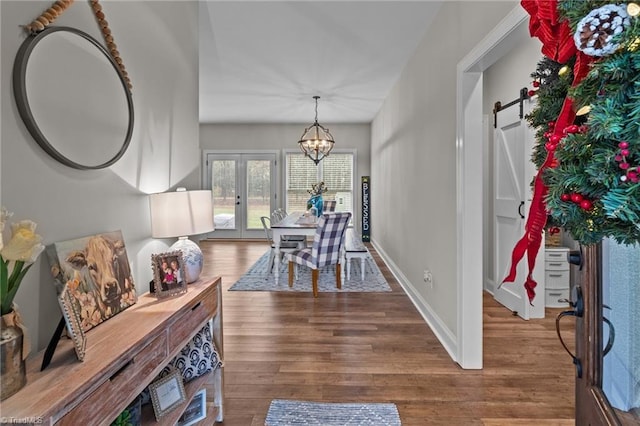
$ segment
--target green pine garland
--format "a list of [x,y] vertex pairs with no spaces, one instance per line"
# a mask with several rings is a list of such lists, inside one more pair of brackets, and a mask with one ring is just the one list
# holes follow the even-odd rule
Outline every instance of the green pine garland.
[[[575,239],[584,244],[593,244],[608,236],[622,244],[640,243],[640,180],[633,181],[627,171],[640,167],[640,16],[630,17],[631,25],[613,39],[621,44],[613,54],[596,59],[588,75],[576,87],[569,87],[573,77],[570,73],[554,78],[539,78],[548,70],[553,70],[556,76],[561,66],[546,58],[541,61],[532,77],[540,83],[537,106],[526,118],[536,129],[536,146],[532,157],[535,164],[540,167],[547,155],[547,142],[548,122],[557,118],[566,95],[573,99],[576,109],[586,106],[591,107],[582,132],[568,134],[555,148],[556,167],[544,170],[543,179],[549,190],[545,200],[550,216],[549,225],[565,227]],[[593,10],[611,2],[569,0],[559,2],[558,7],[562,17],[568,19],[570,27],[575,31],[580,20]],[[621,142],[627,142],[628,155],[621,161]],[[622,162],[627,162],[628,170],[620,167]]]

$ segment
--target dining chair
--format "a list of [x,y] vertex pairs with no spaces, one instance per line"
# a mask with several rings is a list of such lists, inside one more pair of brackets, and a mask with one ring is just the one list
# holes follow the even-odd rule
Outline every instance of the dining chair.
[[277,221],[279,221],[283,219],[287,216],[287,212],[281,208],[278,208],[274,210],[271,215],[272,220]]
[[[267,268],[265,274],[266,276],[272,272],[275,265],[275,247],[270,226],[271,221],[269,217],[265,216],[260,217],[265,234],[266,238],[270,245],[270,253]],[[280,246],[280,252],[283,254],[292,252],[300,248],[299,243],[295,242],[281,241]],[[282,259],[278,259],[278,266],[281,260]]]
[[292,287],[294,280],[294,266],[301,265],[311,268],[312,272],[312,288],[314,297],[318,297],[318,285],[319,269],[329,265],[335,265],[336,281],[336,288],[341,289],[341,264],[345,230],[346,230],[352,214],[347,212],[328,215],[324,214],[320,216],[314,237],[312,246],[307,248],[299,249],[286,254],[289,262],[289,286]]
[[[302,235],[285,235],[281,237],[281,242],[296,242],[299,248],[304,248],[307,244],[306,240],[306,236]],[[278,208],[272,212],[271,217],[274,222],[277,222],[282,220],[288,216],[288,214],[283,208]]]
[[323,212],[335,212],[336,208],[336,204],[337,204],[336,200],[324,200],[323,205]]

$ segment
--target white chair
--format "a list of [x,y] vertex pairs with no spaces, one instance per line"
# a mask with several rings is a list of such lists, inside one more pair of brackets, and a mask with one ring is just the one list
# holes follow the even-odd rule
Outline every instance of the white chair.
[[[296,242],[299,248],[305,248],[307,244],[305,235],[285,235],[281,237],[281,242]],[[278,208],[272,212],[271,216],[273,221],[277,222],[282,220],[288,216],[288,213],[284,209]]]
[[[275,265],[275,246],[272,235],[270,225],[270,218],[265,216],[260,217],[262,223],[266,238],[271,246],[268,264],[265,274],[269,274],[272,272]],[[283,253],[290,253],[296,251],[299,247],[298,243],[296,242],[281,241],[280,246],[281,257]],[[282,258],[278,259],[278,266],[282,259]]]
[[318,297],[318,285],[319,269],[329,265],[336,265],[336,288],[341,289],[341,273],[340,264],[343,253],[344,234],[351,217],[351,213],[324,214],[320,216],[314,237],[313,244],[310,248],[306,248],[294,251],[287,254],[287,258],[289,261],[289,286],[292,287],[294,279],[294,264],[306,266],[312,269],[312,288],[314,297]]

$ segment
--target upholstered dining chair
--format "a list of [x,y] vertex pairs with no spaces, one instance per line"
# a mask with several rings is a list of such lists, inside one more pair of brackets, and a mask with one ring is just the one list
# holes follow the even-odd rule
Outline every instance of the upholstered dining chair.
[[337,204],[336,200],[324,200],[323,203],[323,212],[335,212],[336,208],[336,204]]
[[[270,274],[273,270],[274,266],[276,265],[275,260],[275,246],[270,226],[270,218],[266,216],[261,216],[261,220],[265,235],[271,247],[270,254],[267,267],[265,274],[266,275]],[[294,251],[300,248],[298,242],[281,241],[280,245],[280,249],[281,253],[289,253]],[[278,266],[281,260],[282,259],[278,259]]]
[[336,284],[337,288],[341,288],[341,262],[345,231],[351,218],[351,213],[324,214],[320,216],[317,227],[311,247],[297,250],[287,253],[287,258],[289,262],[289,286],[292,287],[294,280],[294,266],[301,265],[311,268],[312,272],[312,288],[314,297],[318,297],[318,285],[319,269],[329,265],[336,265]]

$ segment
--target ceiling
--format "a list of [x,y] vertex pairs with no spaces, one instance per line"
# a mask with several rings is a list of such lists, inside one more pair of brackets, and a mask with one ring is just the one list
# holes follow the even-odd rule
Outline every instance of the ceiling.
[[200,2],[200,83],[200,123],[312,123],[315,114],[314,95],[320,96],[317,120],[321,123],[366,123],[371,122],[438,11],[442,1],[204,1]]

